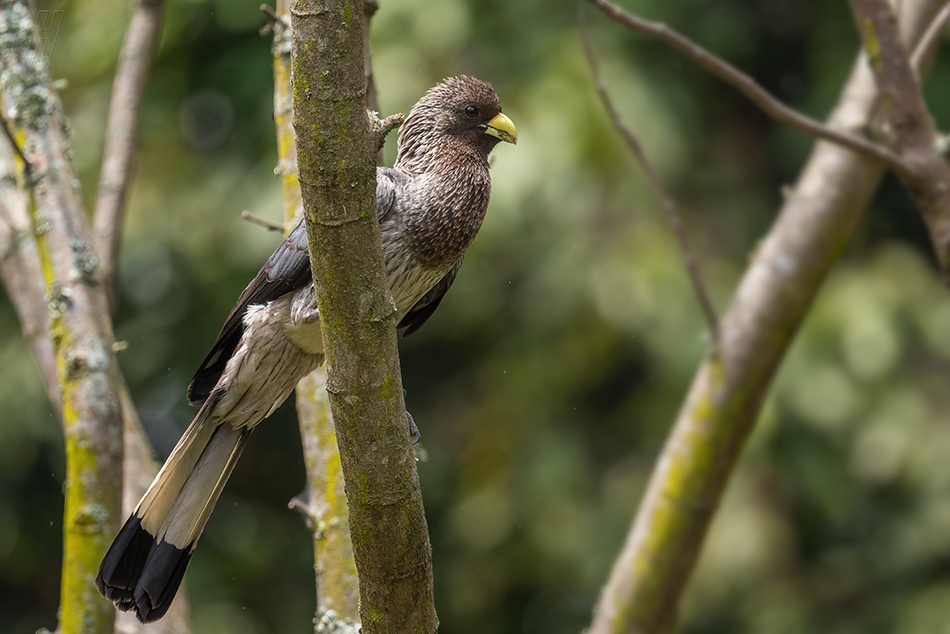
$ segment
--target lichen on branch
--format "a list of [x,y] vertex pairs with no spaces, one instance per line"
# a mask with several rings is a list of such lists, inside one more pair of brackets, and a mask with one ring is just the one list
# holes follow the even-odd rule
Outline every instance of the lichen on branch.
[[349,521],[359,579],[361,624],[367,634],[407,631],[436,632],[430,548],[414,455],[409,440],[395,332],[395,308],[386,281],[375,206],[376,137],[366,114],[367,85],[365,73],[362,2],[297,0],[291,7],[294,124],[300,183],[310,244],[310,253],[327,358],[327,385],[340,452],[349,509]]
[[37,51],[34,20],[25,2],[11,2],[0,6],[0,82],[3,110],[32,169],[30,181],[20,183],[28,189],[31,220],[44,279],[58,377],[61,388],[66,447],[66,474],[64,524],[64,552],[59,632],[66,634],[95,634],[113,631],[113,607],[98,598],[93,582],[101,558],[118,525],[121,508],[122,470],[122,418],[118,396],[119,376],[113,348],[113,335],[106,300],[98,274],[98,259],[92,245],[91,232],[82,203],[79,182],[71,161],[72,151],[61,104],[51,82],[46,59]]

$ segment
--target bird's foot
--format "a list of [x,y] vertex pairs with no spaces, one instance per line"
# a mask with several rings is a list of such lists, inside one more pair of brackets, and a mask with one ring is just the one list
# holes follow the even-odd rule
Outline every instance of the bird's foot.
[[409,425],[409,432],[412,443],[414,445],[420,441],[421,434],[411,414],[407,411],[406,413]]

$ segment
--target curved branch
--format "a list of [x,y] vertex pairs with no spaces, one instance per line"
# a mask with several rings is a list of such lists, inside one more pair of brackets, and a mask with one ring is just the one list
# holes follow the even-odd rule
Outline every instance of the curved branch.
[[886,147],[863,138],[822,124],[800,113],[780,102],[746,74],[687,38],[663,24],[646,21],[630,14],[606,0],[587,0],[609,17],[632,31],[650,36],[663,42],[684,55],[717,77],[736,88],[768,116],[812,137],[834,143],[859,153],[875,158],[899,175],[904,173],[907,168],[901,158]]
[[[823,280],[844,249],[882,175],[881,164],[863,155],[851,153],[834,144],[819,143],[741,282],[734,300],[721,322],[721,347],[709,352],[699,368],[654,471],[629,534],[599,600],[589,634],[657,633],[670,631],[679,602],[728,479],[759,412],[770,382]],[[830,119],[829,125],[853,128],[869,124],[880,101],[867,65],[860,57]],[[943,3],[930,0],[904,1],[912,42],[916,40]]]
[[99,257],[101,277],[109,292],[110,303],[114,305],[113,290],[114,278],[126,208],[128,190],[133,169],[135,145],[141,100],[146,86],[149,71],[159,35],[163,14],[163,0],[135,0],[115,76],[107,121],[103,159],[93,219],[93,232],[96,251]]
[[949,21],[950,23],[950,2],[947,2],[941,11],[933,20],[912,54],[910,64],[919,77],[923,69],[937,49],[941,39],[944,35]]
[[913,198],[925,221],[946,283],[950,285],[950,166],[938,148],[938,136],[907,53],[898,32],[896,15],[887,0],[851,0],[851,5],[877,87],[882,96],[897,152],[909,169],[901,177],[908,191]]

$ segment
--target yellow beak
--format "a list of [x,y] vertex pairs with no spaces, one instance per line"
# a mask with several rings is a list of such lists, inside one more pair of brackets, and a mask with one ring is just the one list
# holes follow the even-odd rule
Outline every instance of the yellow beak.
[[496,137],[502,141],[508,142],[513,144],[517,144],[517,131],[515,126],[511,120],[503,113],[499,113],[485,125],[485,133]]

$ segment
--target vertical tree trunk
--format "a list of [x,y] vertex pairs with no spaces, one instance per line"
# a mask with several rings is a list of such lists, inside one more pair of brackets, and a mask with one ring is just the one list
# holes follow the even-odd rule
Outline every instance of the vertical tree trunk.
[[[296,404],[307,475],[307,486],[305,492],[292,500],[291,505],[305,517],[313,538],[316,584],[317,620],[331,618],[354,624],[359,622],[359,592],[356,566],[349,531],[349,516],[344,488],[342,468],[326,388],[326,372],[322,367],[299,382],[296,389]],[[293,127],[293,97],[291,83],[291,35],[282,22],[274,25],[275,105],[275,120],[278,144],[278,173],[282,184],[285,226],[292,227],[302,217],[303,209],[297,173],[297,157]],[[282,0],[277,3],[277,15],[283,20],[289,20],[289,1]]]
[[294,122],[300,179],[327,361],[327,385],[340,451],[350,515],[350,527],[359,579],[361,623],[365,633],[436,632],[430,548],[414,455],[409,440],[395,335],[395,311],[385,277],[375,201],[375,162],[377,143],[367,115],[362,2],[339,0],[295,1],[292,10],[293,41],[292,52]]

